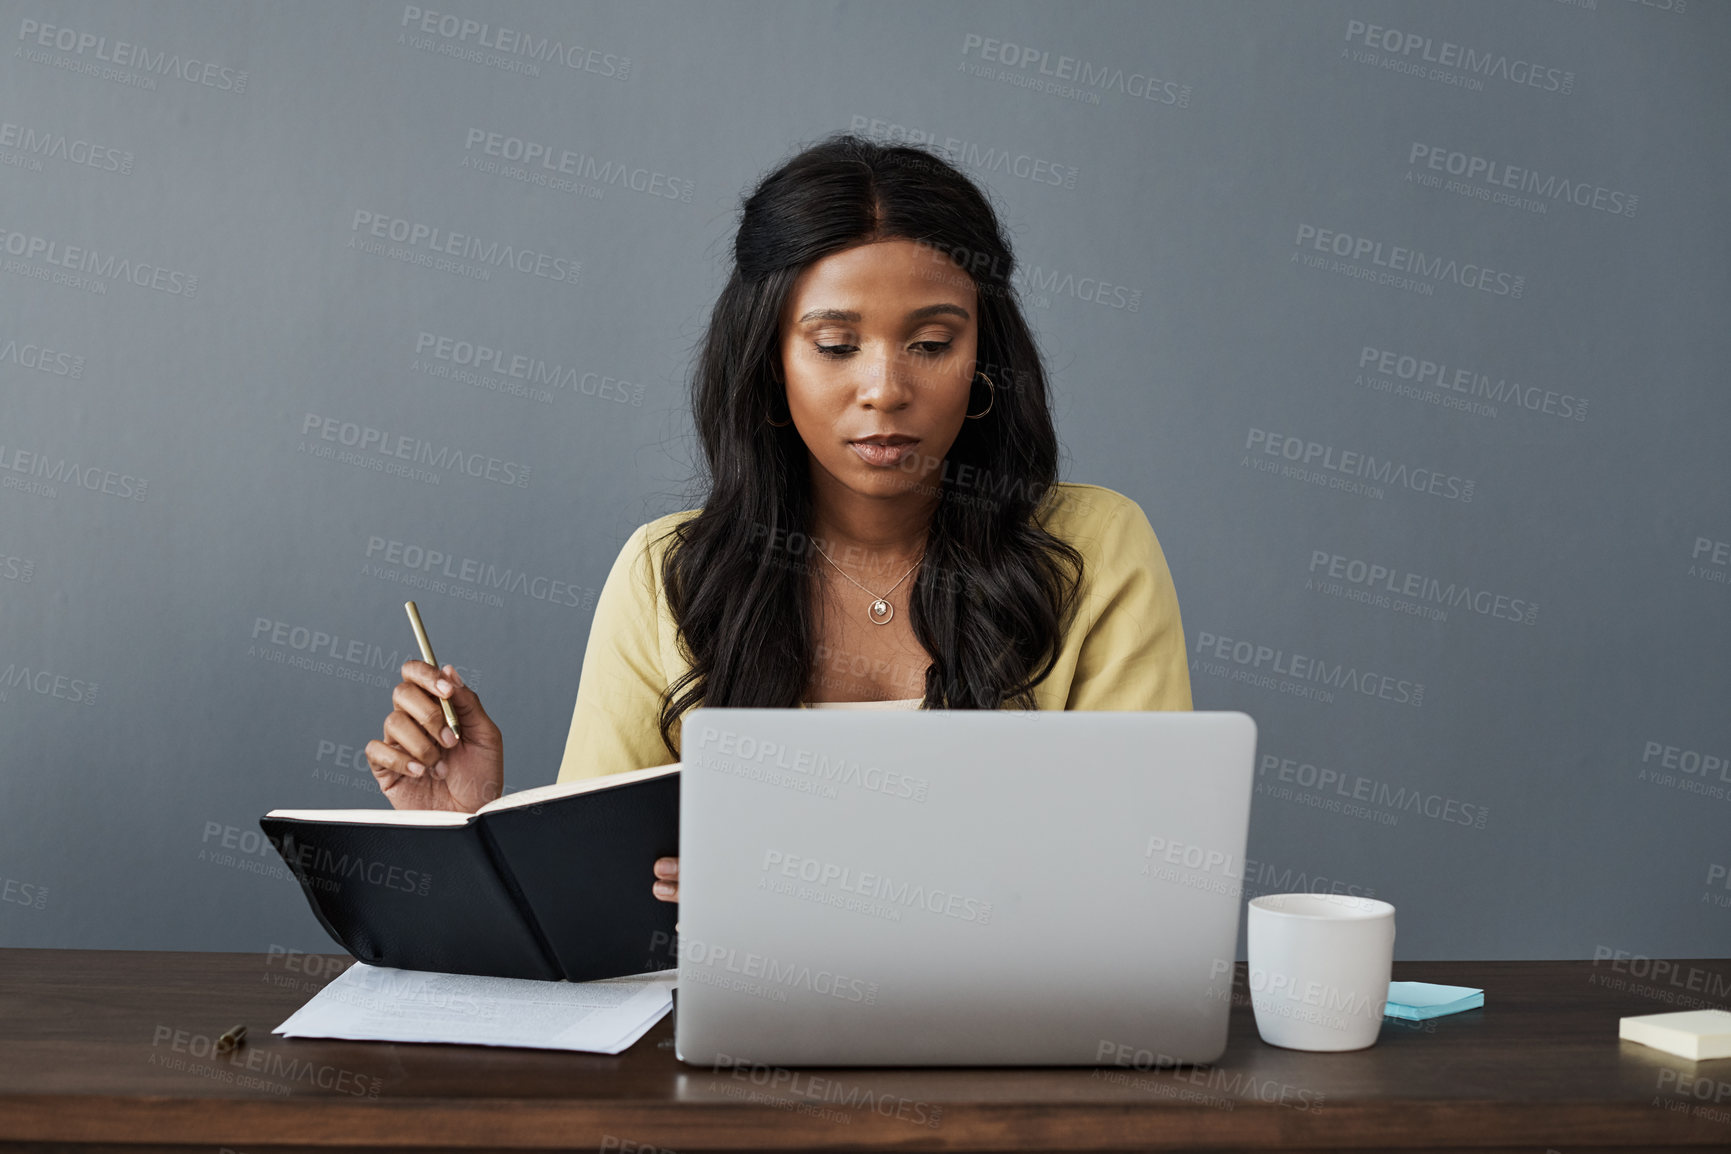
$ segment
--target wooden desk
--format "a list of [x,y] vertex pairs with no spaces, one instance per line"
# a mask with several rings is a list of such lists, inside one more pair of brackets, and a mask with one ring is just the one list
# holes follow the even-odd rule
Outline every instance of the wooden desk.
[[[674,1059],[669,1018],[621,1057],[487,1048],[280,1039],[269,1031],[347,963],[347,958],[0,949],[0,1150],[197,1148],[204,1151],[588,1149],[633,1154],[753,1149],[1035,1150],[1344,1149],[1580,1151],[1688,1146],[1731,1150],[1731,1060],[1692,1063],[1616,1039],[1618,1016],[1731,1001],[1731,961],[1396,963],[1395,978],[1484,986],[1488,1007],[1424,1024],[1386,1021],[1377,1047],[1333,1056],[1280,1050],[1259,1042],[1240,973],[1227,1054],[1215,1067],[1169,1069],[709,1070]],[[250,1027],[245,1047],[227,1056],[212,1053],[213,1038],[239,1022]]]

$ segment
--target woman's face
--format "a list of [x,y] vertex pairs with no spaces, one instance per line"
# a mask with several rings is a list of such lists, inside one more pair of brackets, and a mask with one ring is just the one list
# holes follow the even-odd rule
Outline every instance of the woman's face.
[[977,291],[970,277],[944,253],[913,241],[893,238],[833,253],[809,266],[795,281],[780,320],[780,358],[790,416],[810,455],[816,484],[832,481],[863,497],[893,497],[915,492],[936,496],[942,462],[962,427],[975,370],[977,342]]

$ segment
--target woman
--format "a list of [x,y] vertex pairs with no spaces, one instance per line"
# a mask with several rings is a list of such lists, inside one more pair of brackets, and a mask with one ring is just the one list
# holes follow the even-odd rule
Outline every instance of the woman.
[[[681,715],[694,706],[992,709],[1190,709],[1191,699],[1179,607],[1157,539],[1136,502],[1104,488],[1056,482],[1057,446],[1042,363],[1009,281],[1014,262],[991,205],[968,179],[936,155],[838,134],[799,154],[764,179],[743,205],[733,272],[714,309],[693,381],[693,407],[710,486],[703,506],[642,525],[622,548],[597,601],[559,781],[677,761]],[[407,662],[380,739],[366,753],[384,793],[396,807],[473,810],[503,791],[501,734],[453,668]],[[677,857],[656,862],[656,896],[677,901]],[[460,742],[442,720],[439,697],[452,702],[462,731]]]

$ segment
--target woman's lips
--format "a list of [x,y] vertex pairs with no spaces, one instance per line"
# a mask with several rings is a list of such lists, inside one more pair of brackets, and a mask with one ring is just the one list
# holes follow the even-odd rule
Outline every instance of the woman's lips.
[[888,441],[869,440],[851,441],[847,444],[868,466],[887,467],[896,465],[913,452],[919,443],[917,439],[896,438]]

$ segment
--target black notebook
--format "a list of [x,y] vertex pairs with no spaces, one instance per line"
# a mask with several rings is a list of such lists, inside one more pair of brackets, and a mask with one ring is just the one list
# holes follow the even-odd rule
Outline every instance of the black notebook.
[[397,968],[546,980],[584,981],[677,967],[676,905],[653,897],[653,861],[678,854],[679,766],[674,764],[510,793],[472,814],[415,810],[273,810],[261,819],[261,828],[296,876],[320,922],[336,941],[361,962]]

